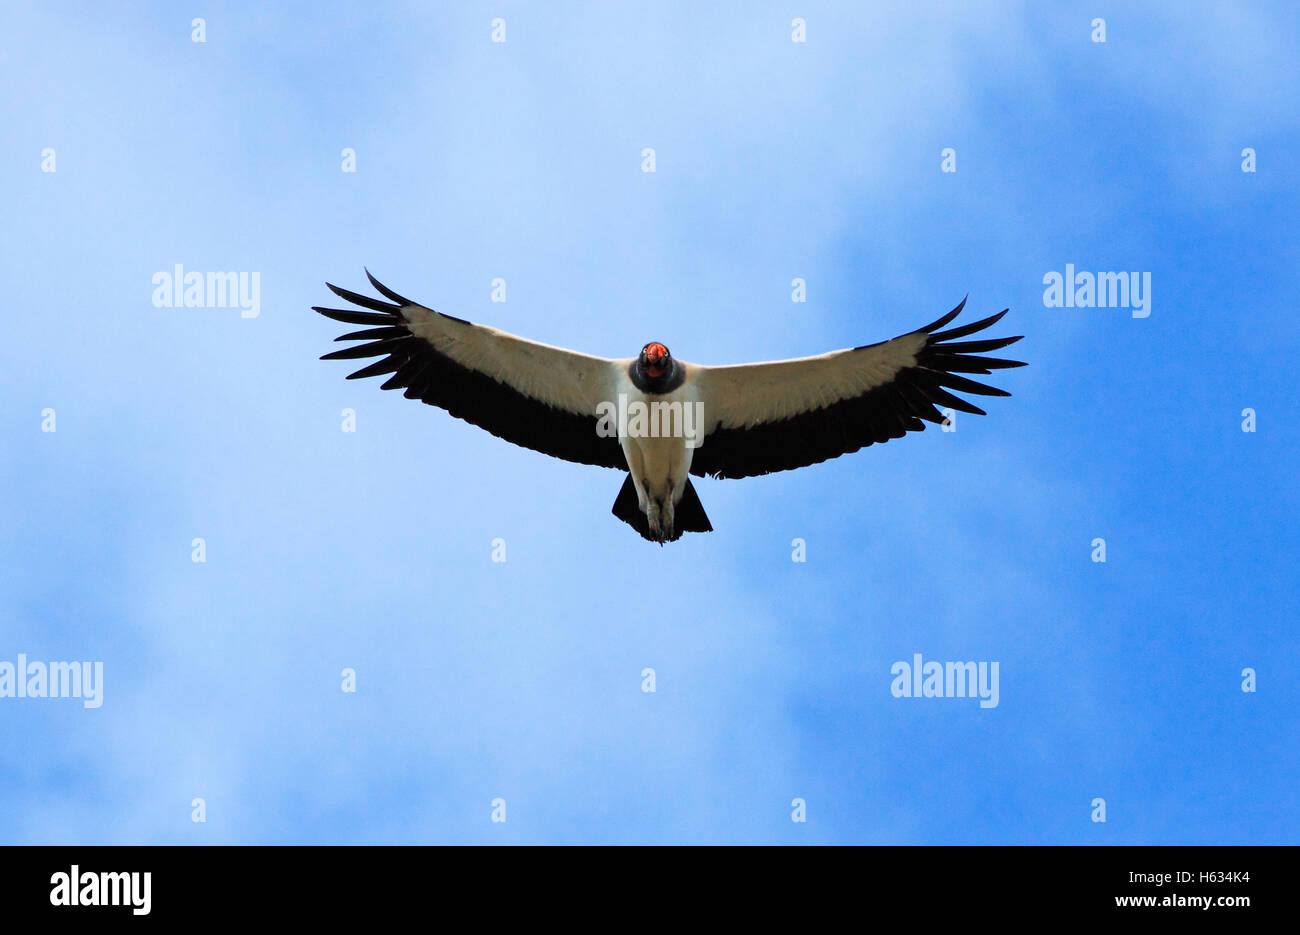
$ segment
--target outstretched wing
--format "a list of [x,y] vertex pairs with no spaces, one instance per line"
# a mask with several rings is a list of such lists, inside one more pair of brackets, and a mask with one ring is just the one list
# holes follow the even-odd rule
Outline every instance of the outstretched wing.
[[401,296],[381,284],[366,271],[371,283],[390,303],[326,284],[337,296],[367,311],[313,307],[314,311],[335,320],[369,327],[341,336],[335,340],[366,342],[324,355],[322,359],[382,358],[349,375],[350,379],[392,374],[381,389],[404,389],[404,396],[438,407],[505,440],[568,461],[626,470],[626,463],[617,436],[601,437],[596,414],[598,403],[615,399],[614,380],[619,368],[617,362],[535,342],[433,311]]
[[736,366],[698,368],[706,431],[702,445],[694,450],[690,473],[727,478],[747,477],[806,466],[925,429],[924,422],[943,423],[937,406],[984,416],[985,412],[954,393],[1009,397],[1008,392],[980,383],[960,374],[989,374],[996,369],[1024,366],[1023,362],[976,356],[1014,343],[1022,336],[969,341],[958,340],[990,327],[1007,313],[940,332],[965,306],[965,299],[954,310],[924,328],[881,343],[806,358]]

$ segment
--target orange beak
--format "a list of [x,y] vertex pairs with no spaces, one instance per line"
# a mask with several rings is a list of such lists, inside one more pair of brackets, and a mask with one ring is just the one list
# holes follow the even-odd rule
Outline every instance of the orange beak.
[[653,378],[661,376],[664,370],[663,361],[668,352],[666,347],[658,343],[651,343],[644,348],[643,353],[647,361],[646,373]]

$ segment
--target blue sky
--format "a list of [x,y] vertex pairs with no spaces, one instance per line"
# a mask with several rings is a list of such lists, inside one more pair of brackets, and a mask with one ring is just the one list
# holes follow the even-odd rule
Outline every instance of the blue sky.
[[[0,697],[0,841],[22,843],[826,843],[1235,843],[1300,841],[1294,366],[1300,16],[1291,4],[716,4],[528,4],[490,4],[103,6],[9,2],[0,14],[5,225],[0,484],[0,660],[102,660],[104,703]],[[590,353],[624,357],[659,339],[683,359],[714,364],[797,356],[881,340],[932,321],[968,293],[971,315],[1002,310],[1026,367],[997,377],[1014,394],[977,416],[794,473],[696,484],[716,532],[657,549],[608,514],[622,477],[540,457],[317,360],[342,329],[308,310],[330,298],[323,281],[361,289],[364,264],[396,290],[448,313]],[[928,660],[998,661],[1001,703],[892,697],[890,666],[919,652]],[[1066,268],[1150,272],[1152,310],[1044,307],[1043,275]],[[261,309],[154,307],[152,276],[173,269],[258,272]],[[807,280],[807,302],[791,302],[793,278]],[[506,42],[491,42],[492,18],[506,19]]]

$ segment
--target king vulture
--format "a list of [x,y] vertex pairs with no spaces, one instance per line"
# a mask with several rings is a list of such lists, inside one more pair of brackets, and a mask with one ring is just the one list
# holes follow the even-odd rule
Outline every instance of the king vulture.
[[1022,366],[1024,362],[979,356],[1017,342],[1021,336],[961,341],[999,321],[1006,312],[942,331],[963,309],[965,300],[933,323],[888,341],[784,361],[713,367],[679,361],[660,342],[647,343],[636,358],[606,359],[540,343],[440,313],[404,298],[366,274],[386,302],[327,284],[334,294],[363,310],[316,307],[312,310],[334,320],[364,327],[335,339],[362,342],[324,355],[322,359],[378,358],[347,379],[387,375],[382,390],[404,389],[404,396],[438,407],[505,440],[565,460],[628,472],[612,511],[646,539],[660,544],[712,528],[688,476],[742,478],[811,465],[945,421],[936,406],[978,415],[986,413],[955,393],[1005,397],[1011,394],[963,376]]

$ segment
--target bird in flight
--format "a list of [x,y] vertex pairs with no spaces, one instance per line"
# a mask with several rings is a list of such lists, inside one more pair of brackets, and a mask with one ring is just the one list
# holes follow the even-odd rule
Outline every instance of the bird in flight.
[[961,341],[997,323],[1007,312],[942,331],[962,311],[966,300],[931,324],[887,341],[802,358],[731,366],[701,366],[676,359],[662,342],[647,343],[635,358],[606,359],[540,343],[438,312],[404,298],[365,271],[370,283],[388,302],[326,284],[333,293],[360,309],[312,308],[329,319],[365,327],[335,340],[363,342],[323,355],[322,359],[380,358],[348,376],[348,380],[389,374],[381,389],[404,389],[403,395],[440,408],[507,441],[565,460],[628,472],[611,511],[650,542],[677,541],[683,533],[713,530],[689,477],[743,478],[811,465],[945,421],[938,407],[979,415],[986,413],[955,393],[1009,397],[1010,393],[964,377],[1025,364],[982,355],[1019,341],[1021,336]]

